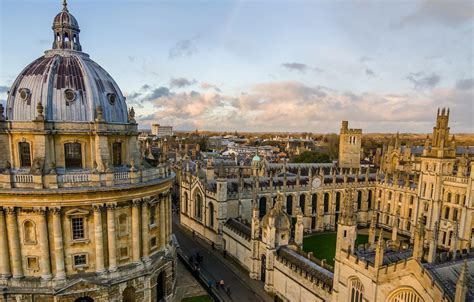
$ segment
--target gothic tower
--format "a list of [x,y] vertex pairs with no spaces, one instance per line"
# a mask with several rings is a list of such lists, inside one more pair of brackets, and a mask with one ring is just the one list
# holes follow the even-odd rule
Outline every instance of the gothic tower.
[[355,168],[360,169],[361,145],[362,129],[348,129],[348,121],[342,121],[342,125],[340,130],[339,145],[339,166],[342,168]]

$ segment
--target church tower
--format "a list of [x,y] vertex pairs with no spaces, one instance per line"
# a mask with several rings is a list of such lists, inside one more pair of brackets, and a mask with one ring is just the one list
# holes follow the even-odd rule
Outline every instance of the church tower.
[[360,169],[361,145],[362,129],[349,129],[348,125],[348,121],[342,121],[342,125],[340,130],[339,145],[339,166],[342,168],[353,168]]

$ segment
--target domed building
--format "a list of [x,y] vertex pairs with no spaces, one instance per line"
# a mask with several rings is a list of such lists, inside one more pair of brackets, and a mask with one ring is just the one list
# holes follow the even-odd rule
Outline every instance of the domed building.
[[54,18],[53,27],[54,38],[52,49],[26,67],[15,80],[8,94],[6,109],[0,103],[0,247],[0,301],[155,301],[168,300],[172,295],[175,282],[176,246],[171,230],[171,188],[175,176],[166,162],[154,166],[141,157],[137,140],[138,130],[133,108],[127,110],[126,100],[117,84],[109,74],[81,50],[79,24],[64,2],[62,11]]

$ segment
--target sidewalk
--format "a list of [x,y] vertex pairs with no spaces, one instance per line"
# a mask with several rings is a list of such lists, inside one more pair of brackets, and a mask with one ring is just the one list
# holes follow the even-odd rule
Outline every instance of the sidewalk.
[[267,295],[263,288],[264,284],[260,281],[250,279],[248,272],[228,258],[224,258],[220,251],[212,250],[210,245],[206,243],[201,239],[192,236],[192,233],[180,226],[176,216],[175,215],[173,223],[173,231],[181,247],[181,249],[188,257],[192,255],[195,256],[198,251],[203,258],[203,261],[200,266],[201,272],[216,282],[223,279],[225,283],[225,288],[231,286],[231,294],[229,298],[223,289],[219,289],[223,298],[227,301],[274,301],[271,297]]

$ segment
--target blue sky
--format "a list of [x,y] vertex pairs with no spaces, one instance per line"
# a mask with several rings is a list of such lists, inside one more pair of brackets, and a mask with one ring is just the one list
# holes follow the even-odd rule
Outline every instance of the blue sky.
[[[81,28],[81,43],[84,50],[113,76],[126,96],[128,104],[136,109],[141,127],[148,127],[150,123],[170,124],[179,129],[334,132],[338,130],[341,120],[349,120],[354,127],[361,127],[367,132],[431,132],[437,107],[447,106],[451,108],[451,127],[454,132],[474,132],[474,62],[474,5],[472,1],[435,2],[431,1],[183,1],[103,1],[69,0],[69,10],[77,19]],[[22,68],[52,46],[51,26],[53,17],[61,8],[61,1],[42,1],[0,0],[0,94],[0,99],[6,100],[6,91]]]

